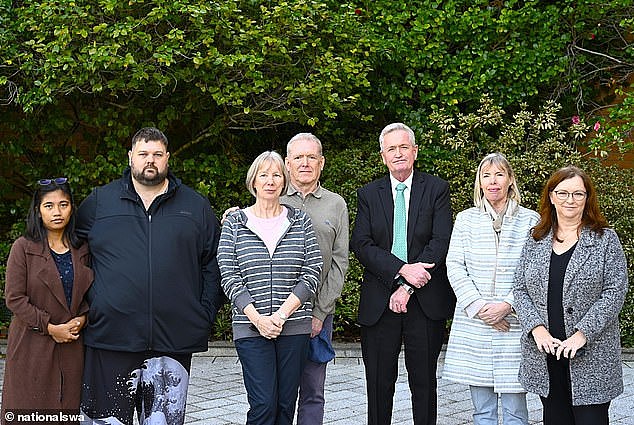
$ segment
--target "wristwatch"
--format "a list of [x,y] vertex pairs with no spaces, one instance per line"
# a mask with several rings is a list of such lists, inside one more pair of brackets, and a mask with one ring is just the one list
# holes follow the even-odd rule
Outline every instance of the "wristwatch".
[[286,321],[288,318],[288,316],[283,312],[279,310],[275,313],[284,321]]
[[414,293],[414,288],[413,288],[405,282],[401,281],[400,284],[408,293],[409,295],[413,295]]

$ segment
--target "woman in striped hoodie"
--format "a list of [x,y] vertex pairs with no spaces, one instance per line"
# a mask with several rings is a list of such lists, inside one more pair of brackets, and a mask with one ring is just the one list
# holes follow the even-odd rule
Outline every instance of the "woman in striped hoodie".
[[247,416],[247,424],[292,424],[301,372],[307,358],[312,316],[312,301],[320,278],[322,259],[310,219],[304,211],[280,204],[280,196],[287,192],[288,178],[282,157],[274,151],[267,151],[258,156],[247,171],[246,186],[256,199],[255,204],[231,213],[224,222],[218,250],[218,260],[222,277],[222,286],[232,305],[233,338],[241,364],[250,407]]

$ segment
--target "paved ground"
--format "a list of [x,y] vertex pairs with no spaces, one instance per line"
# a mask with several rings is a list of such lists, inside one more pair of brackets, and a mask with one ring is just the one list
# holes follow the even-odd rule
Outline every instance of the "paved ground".
[[[186,421],[190,424],[244,424],[248,406],[242,380],[240,364],[232,347],[225,344],[216,344],[211,346],[208,352],[194,357],[190,384]],[[335,344],[337,356],[328,367],[325,396],[326,400],[325,424],[334,425],[358,425],[366,423],[365,382],[359,344]],[[454,425],[471,424],[471,402],[467,386],[447,382],[440,379],[438,391],[439,412],[438,425]],[[624,354],[623,359],[625,393],[613,401],[610,411],[611,425],[634,425],[634,352]],[[394,403],[393,424],[412,424],[411,407],[407,377],[403,361],[401,362]],[[531,424],[541,424],[541,404],[536,396],[529,394],[529,417]],[[442,371],[442,354],[438,369]]]
[[[186,423],[200,425],[244,424],[248,405],[242,381],[241,368],[234,349],[229,343],[213,343],[208,352],[195,355],[192,364],[186,419]],[[326,400],[325,424],[334,425],[358,425],[366,423],[366,415],[365,382],[359,344],[336,344],[337,357],[328,367],[325,396]],[[440,380],[438,390],[439,413],[438,425],[456,425],[471,424],[471,404],[468,387]],[[634,351],[623,354],[625,393],[613,401],[610,409],[611,425],[634,425]],[[411,409],[406,373],[403,362],[401,362],[394,403],[393,424],[412,424]],[[534,395],[528,394],[530,424],[541,424],[541,404]],[[442,371],[442,354],[438,369]],[[0,360],[1,371],[5,360]]]

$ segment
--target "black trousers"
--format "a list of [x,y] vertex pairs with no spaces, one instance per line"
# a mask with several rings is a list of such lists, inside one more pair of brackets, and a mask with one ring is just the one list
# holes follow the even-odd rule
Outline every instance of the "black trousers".
[[577,406],[572,405],[571,387],[569,371],[569,360],[563,358],[558,361],[554,356],[548,355],[547,362],[549,374],[550,390],[548,397],[541,397],[543,409],[543,425],[609,425],[609,416],[608,412],[610,403],[597,404]]
[[132,425],[134,412],[137,409],[139,424],[149,418],[165,418],[166,423],[170,425],[184,424],[188,383],[192,354],[173,354],[150,351],[144,352],[123,352],[104,350],[86,347],[81,402],[81,412],[89,419],[87,423],[101,419],[106,420],[115,418],[125,425]]
[[361,339],[362,353],[365,369],[368,403],[368,425],[390,425],[393,406],[393,399],[398,372],[398,359],[403,342],[405,349],[405,362],[412,399],[413,417],[413,425],[435,425],[437,416],[437,388],[436,373],[438,357],[442,346],[445,330],[445,320],[432,320],[426,317],[421,308],[416,297],[411,297],[407,305],[407,313],[395,313],[387,308],[376,324],[372,326],[363,326],[361,330]]

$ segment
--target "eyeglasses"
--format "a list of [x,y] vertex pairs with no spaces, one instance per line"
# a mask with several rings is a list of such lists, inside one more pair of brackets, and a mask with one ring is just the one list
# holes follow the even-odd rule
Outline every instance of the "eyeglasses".
[[47,186],[51,184],[61,185],[67,182],[69,178],[63,177],[59,177],[57,178],[41,179],[37,181],[38,184],[42,186]]
[[569,191],[553,191],[558,199],[562,201],[566,201],[571,195],[574,201],[581,201],[585,199],[587,195],[587,193],[583,191],[567,192]]

